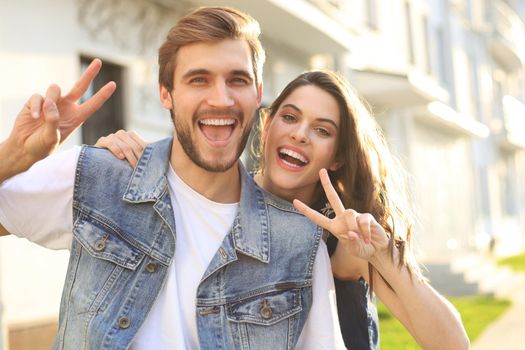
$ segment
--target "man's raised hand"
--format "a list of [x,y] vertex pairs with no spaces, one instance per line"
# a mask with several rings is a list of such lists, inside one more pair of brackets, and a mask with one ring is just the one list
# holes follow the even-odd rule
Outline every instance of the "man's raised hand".
[[29,99],[17,117],[12,131],[4,145],[11,150],[11,154],[17,154],[19,161],[14,170],[19,171],[25,170],[35,162],[45,157],[54,151],[58,145],[65,141],[70,134],[79,127],[82,123],[102,106],[111,96],[116,88],[116,84],[112,82],[107,83],[93,96],[81,104],[77,103],[99,72],[103,62],[95,58],[72,88],[65,96],[61,96],[60,88],[56,85],[51,85],[48,89],[45,97],[35,94]]

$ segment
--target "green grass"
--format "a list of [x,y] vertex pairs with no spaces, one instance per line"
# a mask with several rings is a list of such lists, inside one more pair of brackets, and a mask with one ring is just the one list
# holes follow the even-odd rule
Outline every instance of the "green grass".
[[[479,336],[483,329],[487,326],[506,310],[510,305],[510,301],[506,300],[496,299],[486,296],[474,296],[472,297],[448,298],[454,305],[460,313],[471,343]],[[393,317],[383,304],[378,303],[378,310],[380,321],[380,348],[387,350],[393,349],[398,350],[412,350],[421,349],[405,329],[394,316]]]
[[524,272],[525,270],[525,254],[519,254],[521,255],[517,255],[504,258],[498,260],[498,265],[502,266],[506,266],[516,271]]

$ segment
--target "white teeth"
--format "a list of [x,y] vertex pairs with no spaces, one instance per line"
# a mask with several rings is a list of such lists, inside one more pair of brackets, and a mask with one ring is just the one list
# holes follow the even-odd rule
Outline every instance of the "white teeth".
[[286,164],[291,167],[299,168],[300,166],[296,164],[291,163],[289,162],[284,159],[281,160]]
[[235,121],[234,119],[204,119],[199,121],[199,123],[206,125],[222,126],[227,125],[232,125],[236,122]]
[[281,148],[279,152],[283,154],[287,155],[300,161],[306,164],[308,161],[305,157],[298,153],[294,151],[285,148]]

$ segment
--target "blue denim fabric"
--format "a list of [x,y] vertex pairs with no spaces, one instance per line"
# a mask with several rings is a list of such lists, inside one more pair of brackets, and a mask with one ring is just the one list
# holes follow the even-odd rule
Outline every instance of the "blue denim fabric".
[[[175,222],[166,177],[171,146],[171,138],[147,146],[135,170],[131,169],[127,163],[118,161],[108,152],[87,146],[82,149],[77,166],[73,204],[74,216],[74,237],[61,304],[59,330],[54,349],[124,349],[128,348],[154,302],[166,279],[169,265],[173,262],[176,242]],[[312,303],[312,276],[313,266],[322,231],[297,212],[291,204],[273,196],[257,187],[248,173],[241,167],[241,202],[233,226],[209,265],[198,287],[196,317],[201,349],[293,349],[302,330]]]

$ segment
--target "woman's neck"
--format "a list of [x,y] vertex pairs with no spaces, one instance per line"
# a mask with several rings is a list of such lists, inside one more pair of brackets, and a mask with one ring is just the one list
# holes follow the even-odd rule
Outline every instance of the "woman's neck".
[[296,189],[284,189],[280,187],[276,187],[271,184],[268,180],[261,172],[257,172],[254,177],[254,180],[257,184],[260,187],[276,196],[291,202],[295,199],[297,199],[306,204],[312,206],[315,189],[314,191],[310,191],[307,189],[300,188]]

